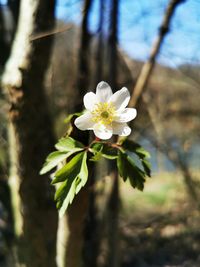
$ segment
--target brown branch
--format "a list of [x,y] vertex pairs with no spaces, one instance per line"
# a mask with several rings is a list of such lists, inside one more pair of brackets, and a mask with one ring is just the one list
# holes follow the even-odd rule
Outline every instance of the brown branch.
[[138,79],[135,86],[134,87],[129,106],[132,107],[136,105],[142,94],[145,90],[147,84],[154,67],[156,59],[158,55],[162,45],[164,38],[169,31],[170,23],[175,12],[177,6],[181,3],[185,1],[186,0],[171,0],[167,8],[160,27],[159,34],[154,43],[151,51],[150,54],[148,61],[144,64]]
[[55,35],[56,34],[65,32],[71,29],[72,27],[73,26],[69,25],[67,26],[66,26],[60,29],[57,29],[53,30],[40,33],[32,35],[30,38],[30,41],[34,41],[40,39],[48,37],[52,35]]
[[[160,33],[153,47],[148,61],[144,65],[142,69],[137,82],[134,89],[129,106],[131,107],[135,106],[138,102],[139,98],[142,96],[143,101],[146,103],[148,113],[152,124],[157,135],[156,144],[167,156],[178,168],[182,174],[189,194],[193,200],[197,202],[198,198],[198,194],[195,187],[195,183],[190,172],[188,165],[182,161],[178,154],[172,149],[168,146],[163,146],[164,135],[163,130],[161,126],[160,119],[154,107],[150,102],[147,95],[143,94],[145,90],[150,76],[154,67],[156,59],[160,50],[160,48],[165,36],[169,30],[169,25],[173,16],[175,9],[179,3],[184,2],[181,0],[172,0],[169,4],[163,20],[162,24],[160,28]],[[131,69],[127,61],[126,63],[128,67]]]

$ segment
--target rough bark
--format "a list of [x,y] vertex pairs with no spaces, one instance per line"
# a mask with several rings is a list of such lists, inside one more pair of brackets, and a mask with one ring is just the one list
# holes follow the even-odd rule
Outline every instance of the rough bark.
[[161,46],[166,35],[169,32],[170,28],[170,24],[176,9],[179,4],[187,0],[171,0],[169,3],[165,13],[163,19],[162,23],[160,27],[158,36],[155,41],[152,47],[149,58],[145,64],[143,66],[135,86],[134,85],[133,91],[129,105],[131,107],[135,106],[142,94],[145,90],[150,77],[154,67],[156,59],[158,55],[161,48]]
[[15,208],[16,215],[15,220],[21,217],[20,230],[19,228],[18,259],[21,265],[31,267],[38,267],[55,266],[56,246],[57,214],[53,201],[53,194],[52,189],[49,184],[48,176],[39,177],[39,172],[46,156],[52,149],[54,142],[54,138],[52,130],[52,124],[49,115],[45,96],[43,84],[45,72],[48,66],[49,58],[51,49],[52,39],[48,38],[33,42],[31,40],[31,36],[38,32],[49,30],[54,25],[54,8],[55,4],[54,0],[49,1],[35,0],[25,0],[21,1],[19,22],[10,57],[7,63],[3,77],[3,85],[8,97],[10,104],[10,110],[9,114],[10,124],[10,151],[12,155],[11,162],[11,179],[15,184],[10,184],[15,193],[14,197],[18,197],[15,185],[17,184],[19,191],[19,206]]

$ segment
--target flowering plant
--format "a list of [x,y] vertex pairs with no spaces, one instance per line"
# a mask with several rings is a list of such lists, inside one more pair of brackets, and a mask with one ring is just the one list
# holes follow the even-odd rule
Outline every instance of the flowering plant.
[[131,128],[126,124],[135,118],[137,114],[136,109],[132,108],[126,108],[130,99],[130,94],[127,88],[124,87],[120,90],[113,94],[111,88],[107,83],[102,81],[97,85],[96,94],[92,92],[87,93],[84,97],[84,105],[86,109],[86,112],[75,120],[75,126],[81,130],[93,130],[95,135],[99,138],[105,140],[110,139],[113,134],[121,136],[128,136],[131,132]]
[[[124,181],[129,180],[131,185],[139,190],[143,190],[146,175],[150,177],[150,164],[148,160],[150,156],[148,152],[143,149],[139,144],[125,138],[131,133],[131,128],[126,124],[135,118],[137,114],[136,109],[132,108],[126,108],[130,99],[130,95],[128,89],[124,87],[120,90],[113,94],[109,85],[105,82],[100,82],[97,86],[96,94],[91,92],[87,93],[84,97],[84,105],[86,109],[85,113],[74,120],[74,115],[70,115],[71,123],[71,132],[65,137],[61,138],[55,146],[56,150],[49,155],[46,160],[40,174],[46,173],[57,167],[57,169],[53,174],[52,184],[59,184],[56,188],[55,199],[60,216],[64,214],[69,204],[71,204],[75,196],[88,181],[89,175],[88,163],[98,161],[103,158],[115,161],[120,175]],[[90,144],[84,145],[82,141],[74,139],[74,128],[79,132],[75,136],[81,137],[80,131],[93,130],[96,137]],[[125,136],[115,143],[104,141],[111,138],[114,133],[114,135]]]

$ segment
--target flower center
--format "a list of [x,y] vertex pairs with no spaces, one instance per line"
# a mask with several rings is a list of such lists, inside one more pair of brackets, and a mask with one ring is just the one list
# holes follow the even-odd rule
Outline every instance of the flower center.
[[111,124],[113,122],[116,111],[115,108],[112,103],[109,103],[105,102],[103,103],[99,103],[95,105],[95,109],[91,112],[93,116],[92,120],[97,123],[100,123],[106,125]]
[[101,114],[101,116],[102,118],[107,119],[109,117],[109,113],[107,111],[103,111]]

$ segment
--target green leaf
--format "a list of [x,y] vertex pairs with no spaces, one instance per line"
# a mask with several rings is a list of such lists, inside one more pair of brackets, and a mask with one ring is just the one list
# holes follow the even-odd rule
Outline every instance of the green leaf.
[[142,163],[143,167],[145,172],[147,176],[151,177],[151,165],[149,161],[144,159],[143,158]]
[[55,151],[50,154],[49,155],[46,160],[46,161],[43,166],[43,167],[40,172],[41,175],[46,173],[55,167],[67,157],[66,152]]
[[90,160],[91,161],[97,162],[98,161],[102,158],[102,154],[100,150],[98,153],[97,151],[94,155],[94,156],[91,157]]
[[117,167],[120,175],[123,179],[125,181],[127,180],[128,174],[127,176],[127,171],[125,162],[126,158],[125,154],[120,151],[119,150],[117,161]]
[[66,123],[70,123],[71,119],[75,116],[79,116],[83,114],[83,112],[78,112],[76,113],[70,114],[65,118],[64,122]]
[[137,188],[142,191],[144,187],[145,178],[145,174],[141,169],[137,167],[133,161],[130,156],[127,156],[127,160],[128,160],[131,166],[131,169],[129,175],[129,180],[131,184],[134,188]]
[[[59,175],[60,179],[63,181],[59,188],[57,190],[55,195],[55,199],[57,203],[57,207],[59,210],[59,215],[62,217],[66,210],[69,204],[71,204],[75,196],[81,189],[86,183],[88,178],[87,157],[87,152],[82,152],[78,154],[66,165],[70,164],[70,166],[64,170],[65,165],[60,171],[61,171]],[[75,158],[73,164],[71,163],[74,158]],[[63,180],[64,178],[65,176],[65,180]]]
[[84,154],[84,152],[81,152],[76,155],[67,163],[59,170],[55,173],[55,177],[52,181],[52,184],[56,184],[57,183],[62,182],[69,178],[72,179],[74,179],[79,174],[81,167],[82,161]]
[[109,144],[98,142],[94,144],[93,144],[91,148],[94,155],[91,160],[96,161],[97,161],[102,157],[112,160],[117,158],[118,156],[118,152],[117,148],[114,148]]
[[119,149],[119,155],[117,161],[117,165],[120,176],[126,181],[128,178],[131,184],[134,188],[138,188],[139,190],[143,190],[144,186],[145,178],[145,174],[141,169],[137,167],[132,159],[125,151],[120,151]]
[[91,152],[95,155],[89,159],[91,160],[89,161],[99,161],[101,158],[102,157],[103,143],[99,142],[98,143],[94,143],[91,148]]
[[68,152],[66,151],[55,151],[48,155],[48,156],[44,164],[42,170],[41,168],[40,175],[41,175],[46,173],[55,167],[61,162],[64,160],[65,160],[73,154],[75,153],[83,150],[83,148],[75,148]]
[[103,146],[103,148],[102,153],[103,157],[111,160],[116,159],[118,156],[118,149],[110,146],[106,144]]
[[84,148],[84,145],[81,143],[77,141],[70,137],[64,137],[59,140],[59,141],[55,146],[57,150],[61,151],[65,151],[67,152],[73,150],[71,149],[80,148]]
[[91,149],[95,152],[93,153],[101,151],[103,149],[103,145],[105,145],[101,142],[96,142],[92,144]]
[[134,153],[137,154],[138,157],[142,159],[145,158],[150,158],[150,153],[143,148],[142,146],[137,143],[133,142],[134,141],[128,140],[127,139],[122,143],[122,147],[126,150],[130,150],[129,151]]

